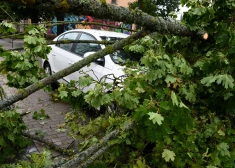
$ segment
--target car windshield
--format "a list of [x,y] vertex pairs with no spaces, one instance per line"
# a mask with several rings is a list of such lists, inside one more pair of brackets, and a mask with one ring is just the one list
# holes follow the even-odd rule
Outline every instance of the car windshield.
[[[133,54],[126,52],[122,49],[120,50],[118,50],[111,54],[110,55],[111,58],[114,63],[119,64],[124,64],[128,61],[136,61],[136,58],[135,60]],[[116,37],[111,37],[101,36],[99,37],[103,40],[110,41],[119,41],[123,39],[124,38]]]

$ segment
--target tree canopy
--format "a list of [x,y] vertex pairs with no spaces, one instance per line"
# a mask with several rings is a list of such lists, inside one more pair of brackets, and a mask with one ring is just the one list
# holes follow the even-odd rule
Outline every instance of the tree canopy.
[[169,13],[173,12],[177,12],[179,10],[180,0],[140,0],[129,4],[129,8],[132,9],[138,8],[142,10],[144,12],[150,14],[148,15],[156,16],[160,16],[164,18],[166,18],[169,14]]
[[[0,7],[0,19],[3,20],[19,21],[20,20],[31,18],[33,22],[37,23],[40,19],[49,19],[49,18],[54,16],[54,12],[49,11],[39,7],[40,6],[40,2],[30,1],[19,1],[18,3],[14,1],[14,3],[5,2],[1,2]],[[19,6],[19,2],[23,2],[20,4]]]

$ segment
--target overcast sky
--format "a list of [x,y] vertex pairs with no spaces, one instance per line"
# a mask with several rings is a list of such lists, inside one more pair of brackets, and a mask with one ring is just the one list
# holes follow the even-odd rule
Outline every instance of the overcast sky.
[[180,6],[180,10],[177,15],[177,20],[181,20],[180,19],[184,12],[188,10],[188,8],[184,6],[185,7]]

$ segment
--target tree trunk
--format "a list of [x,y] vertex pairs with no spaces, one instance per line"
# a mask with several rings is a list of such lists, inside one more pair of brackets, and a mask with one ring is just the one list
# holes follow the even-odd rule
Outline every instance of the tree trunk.
[[[104,3],[98,0],[88,0],[84,1],[78,0],[67,0],[69,8],[68,9],[64,9],[68,13],[72,13],[76,15],[87,15],[94,16],[97,18],[112,19],[110,20],[121,21],[127,23],[133,23],[144,27],[148,30],[154,31],[158,32],[162,34],[170,34],[184,36],[190,36],[194,35],[194,32],[190,31],[190,29],[178,23],[158,17],[154,17],[143,12],[139,10],[130,10],[126,8],[110,4]],[[61,11],[61,7],[63,9],[63,5],[61,2],[52,0],[48,0],[48,2],[38,2],[41,0],[35,0],[35,3],[39,3],[41,7],[45,10],[54,11]],[[23,4],[22,2],[18,0],[17,2]],[[15,3],[15,0],[11,0],[11,1]],[[5,2],[9,2],[7,1],[5,0]],[[27,2],[26,4],[23,5],[27,5]]]

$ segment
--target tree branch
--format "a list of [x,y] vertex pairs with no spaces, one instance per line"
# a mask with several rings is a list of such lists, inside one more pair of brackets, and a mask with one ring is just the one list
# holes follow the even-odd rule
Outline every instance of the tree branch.
[[90,40],[62,40],[60,41],[53,41],[47,42],[48,45],[53,44],[61,44],[76,43],[89,43],[102,44],[106,45],[113,44],[116,42],[114,41],[104,41]]
[[[104,147],[104,145],[108,146],[107,142],[111,139],[118,136],[119,135],[123,132],[125,132],[131,130],[133,128],[134,124],[135,123],[131,122],[130,123],[126,125],[122,130],[118,129],[111,132],[107,135],[102,138],[99,142],[80,153],[73,156],[73,159],[72,159],[63,164],[63,162],[65,162],[65,160],[60,162],[56,164],[57,167],[60,166],[60,168],[67,168],[82,162],[85,160],[98,150],[103,147]],[[98,153],[100,153],[99,151]],[[55,167],[54,165],[53,167]],[[90,164],[90,161],[89,162]]]
[[23,133],[23,137],[24,136],[30,139],[35,140],[37,141],[45,144],[52,149],[60,153],[70,156],[74,154],[74,151],[70,150],[64,149],[54,144],[54,143],[39,137],[35,136],[32,135],[27,133]]
[[100,149],[93,155],[88,158],[87,161],[86,161],[79,166],[77,167],[80,168],[85,168],[89,166],[91,164],[105,152],[109,149],[110,146],[106,145],[108,146],[105,146]]
[[[116,42],[114,41],[105,41],[89,40],[62,40],[60,41],[49,41],[48,40],[47,45],[58,44],[62,44],[77,43],[90,43],[101,44],[106,45],[113,44]],[[23,52],[24,48],[22,47],[18,48],[10,49],[5,50],[4,48],[3,51],[20,51],[22,50]]]

